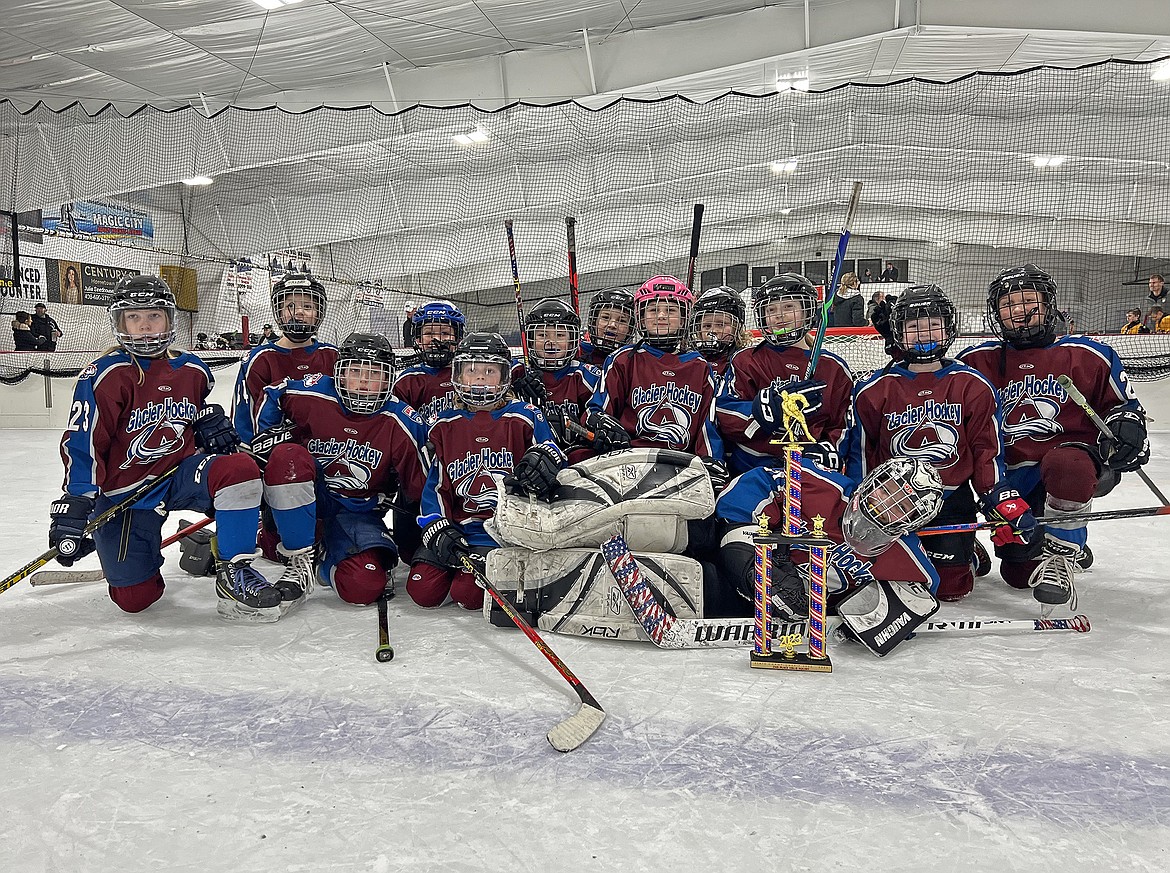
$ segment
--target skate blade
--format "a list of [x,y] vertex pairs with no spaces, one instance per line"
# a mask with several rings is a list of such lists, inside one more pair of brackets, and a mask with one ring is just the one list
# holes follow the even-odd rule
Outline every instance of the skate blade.
[[288,601],[282,601],[277,608],[281,618],[304,603],[307,595],[302,593],[302,596],[294,600]]
[[261,623],[274,623],[280,619],[282,613],[279,606],[267,608],[251,608],[230,599],[220,599],[217,605],[217,612],[224,620],[234,622]]

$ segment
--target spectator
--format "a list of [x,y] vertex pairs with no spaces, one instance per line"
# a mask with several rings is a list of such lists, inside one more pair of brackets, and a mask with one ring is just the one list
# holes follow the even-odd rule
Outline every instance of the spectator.
[[30,326],[31,318],[30,314],[26,311],[21,310],[16,313],[11,325],[13,333],[15,351],[36,351],[42,348],[33,333]]
[[863,284],[872,283],[876,281],[873,275],[872,270],[866,269],[863,274],[861,281]]
[[1142,315],[1141,310],[1134,308],[1126,311],[1127,322],[1120,329],[1119,333],[1132,335],[1137,334],[1148,334],[1152,331],[1142,322]]
[[263,333],[261,339],[264,342],[268,342],[277,339],[272,324],[265,324],[263,327]]
[[413,319],[418,307],[411,303],[407,303],[405,310],[404,319],[402,327],[402,346],[409,349],[414,343],[414,332]]
[[869,302],[866,308],[866,319],[868,323],[876,328],[879,322],[888,325],[891,309],[891,305],[886,299],[885,293],[881,291],[876,291],[871,294]]
[[1168,294],[1164,282],[1164,277],[1160,274],[1152,274],[1149,279],[1148,285],[1149,289],[1148,301],[1153,304],[1165,307],[1168,301]]
[[892,261],[885,261],[885,268],[879,277],[879,281],[886,282],[899,282],[899,271],[894,265]]
[[194,345],[194,350],[201,351],[211,350],[213,347],[207,334],[203,332],[196,333],[196,341]]
[[850,272],[843,275],[832,306],[834,326],[839,328],[846,327],[862,327],[866,325],[865,312],[865,305],[860,292],[860,281],[856,273]]
[[31,331],[41,344],[37,347],[42,350],[51,352],[56,350],[57,340],[61,338],[62,333],[56,321],[47,313],[47,309],[45,303],[37,303],[34,308],[34,314],[31,319]]
[[1152,333],[1161,334],[1170,334],[1170,317],[1166,317],[1162,307],[1157,305],[1150,308],[1145,320],[1146,325]]

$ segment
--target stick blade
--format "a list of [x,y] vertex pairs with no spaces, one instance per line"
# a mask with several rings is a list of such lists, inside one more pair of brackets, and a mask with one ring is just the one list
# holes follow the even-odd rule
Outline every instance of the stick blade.
[[603,723],[607,713],[595,702],[583,702],[576,713],[553,727],[547,734],[547,739],[554,749],[563,753],[576,749],[591,737]]
[[96,582],[104,579],[104,572],[100,568],[91,570],[79,569],[44,570],[34,573],[30,578],[30,585],[39,587],[47,585],[73,583]]

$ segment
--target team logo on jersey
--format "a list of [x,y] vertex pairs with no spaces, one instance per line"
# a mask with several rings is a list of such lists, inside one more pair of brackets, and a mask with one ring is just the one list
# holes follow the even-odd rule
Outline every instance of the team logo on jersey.
[[999,393],[1003,411],[1003,431],[1006,445],[1011,445],[1020,440],[1029,439],[1047,442],[1065,431],[1057,419],[1067,394],[1053,375],[1042,377],[1029,374],[1022,380],[1014,380],[1006,385]]
[[464,457],[448,463],[445,468],[449,479],[453,485],[455,493],[461,500],[463,511],[468,514],[476,514],[492,510],[497,504],[497,483],[514,470],[514,455],[509,449],[497,450],[484,448],[474,452],[468,452]]
[[97,367],[96,363],[90,363],[80,374],[78,378],[82,380],[90,378],[97,373]]
[[[433,424],[441,412],[453,407],[456,395],[454,391],[450,390],[444,394],[434,398],[427,403],[418,407],[418,413],[423,421],[428,424]],[[450,383],[444,383],[444,385],[450,385]]]
[[342,441],[332,438],[327,439],[315,438],[306,442],[306,448],[316,459],[324,471],[324,479],[328,485],[339,490],[363,491],[368,488],[374,472],[382,462],[384,455],[382,451],[374,448],[367,442],[360,443],[352,438]]
[[962,423],[962,404],[937,402],[930,400],[919,406],[907,406],[903,411],[885,414],[887,427],[892,433],[890,447],[892,454],[923,459],[939,469],[946,469],[958,462],[958,426]]
[[302,380],[304,385],[307,387],[311,387],[317,384],[322,379],[322,374],[318,373],[313,373],[308,375]]
[[667,444],[671,448],[682,450],[690,446],[692,422],[702,403],[702,396],[687,386],[678,386],[672,380],[664,386],[654,384],[644,387],[635,387],[631,396],[632,404],[636,411],[636,432],[642,437]]
[[196,405],[185,398],[167,398],[159,403],[150,402],[143,408],[137,408],[132,411],[125,432],[133,436],[127,451],[127,458],[119,467],[124,470],[136,464],[150,464],[178,450],[182,445],[186,429],[197,413]]

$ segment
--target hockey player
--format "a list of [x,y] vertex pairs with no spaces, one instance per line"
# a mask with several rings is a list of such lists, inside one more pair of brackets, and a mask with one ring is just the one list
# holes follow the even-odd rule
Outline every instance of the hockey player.
[[[342,343],[334,373],[330,376],[312,375],[266,388],[257,415],[258,436],[252,449],[265,455],[264,478],[266,499],[272,505],[289,560],[289,568],[309,590],[318,577],[346,602],[362,605],[374,602],[387,586],[387,575],[398,563],[398,550],[384,522],[380,501],[400,490],[408,504],[418,505],[427,467],[423,452],[427,429],[412,408],[392,396],[394,357],[389,341],[384,336],[354,333]],[[315,565],[314,533],[320,521],[324,554],[319,569]]]
[[286,379],[300,380],[312,374],[332,374],[336,363],[338,350],[333,345],[317,342],[315,336],[325,316],[327,304],[325,288],[316,278],[292,272],[283,276],[272,288],[271,305],[274,320],[281,328],[281,336],[274,341],[262,343],[252,350],[240,368],[234,391],[233,422],[242,440],[249,444],[254,432],[255,409],[266,387]]
[[[1131,388],[1117,353],[1111,347],[1082,336],[1056,337],[1058,310],[1057,287],[1051,276],[1033,264],[1004,269],[989,285],[987,304],[989,321],[999,339],[965,351],[959,359],[984,375],[999,392],[1009,481],[1033,506],[1043,506],[1045,537],[1029,545],[997,544],[1001,576],[1015,588],[1029,587],[1046,612],[1065,602],[1075,610],[1074,561],[1088,547],[1085,523],[1060,524],[1060,516],[1086,512],[1093,497],[1106,494],[1116,485],[1121,473],[1134,471],[1150,459],[1144,412]],[[1108,426],[1112,436],[1104,437],[1056,380],[1061,374],[1069,377]]]
[[688,332],[688,348],[703,355],[721,381],[726,373],[732,353],[746,346],[744,331],[746,308],[742,298],[733,288],[722,286],[702,293],[696,301],[690,317]]
[[596,435],[595,445],[601,452],[630,446],[669,449],[687,452],[721,463],[724,445],[714,423],[714,378],[710,367],[699,353],[685,350],[686,327],[694,300],[692,292],[676,277],[656,276],[644,283],[635,294],[636,322],[643,338],[637,344],[617,350],[606,363],[596,391],[589,404],[588,426]]
[[[939,517],[940,525],[974,522],[977,493],[987,518],[1000,524],[993,533],[993,542],[1024,544],[1036,524],[1028,505],[1005,477],[1000,419],[995,389],[977,372],[944,356],[958,334],[954,305],[937,285],[909,287],[896,301],[891,316],[891,334],[904,359],[902,363],[892,362],[855,388],[846,472],[855,482],[890,457],[920,458],[937,468],[947,498]],[[938,594],[940,600],[959,600],[974,588],[974,532],[931,537],[925,546],[941,578]]]
[[752,301],[756,323],[763,336],[762,343],[733,353],[722,393],[717,402],[717,422],[729,445],[733,471],[741,472],[772,462],[783,453],[783,447],[770,441],[782,430],[782,392],[802,394],[809,402],[805,412],[809,429],[817,445],[805,447],[805,452],[827,469],[839,469],[838,448],[845,427],[853,379],[846,361],[831,352],[822,350],[812,379],[805,379],[811,354],[812,338],[820,325],[822,311],[815,288],[807,278],[787,272],[752,290]]
[[565,419],[582,424],[587,405],[596,388],[601,373],[594,366],[575,360],[580,343],[580,319],[566,303],[553,297],[540,301],[530,309],[525,320],[525,340],[527,355],[525,362],[514,365],[512,372],[512,391],[520,398],[542,409],[560,445],[571,454],[571,463],[592,455],[592,449],[584,444],[577,435],[566,430]]
[[613,287],[598,291],[592,299],[588,313],[588,340],[581,343],[579,357],[582,362],[601,368],[609,356],[618,349],[636,341],[634,305],[634,295],[627,288]]
[[[260,499],[260,474],[252,458],[236,451],[239,440],[221,406],[205,404],[214,380],[205,364],[195,355],[170,349],[175,337],[175,298],[165,281],[153,276],[131,275],[117,282],[108,311],[117,347],[98,358],[79,377],[61,450],[65,470],[64,495],[50,506],[49,544],[59,550],[59,562],[67,566],[96,548],[113,602],[128,613],[141,612],[163,595],[161,529],[167,512],[185,509],[216,513],[219,557],[216,584],[219,614],[228,620],[277,621],[282,601],[293,602],[304,595],[296,586],[274,587],[252,567]],[[177,470],[133,507],[95,530],[91,540],[83,532],[89,519],[177,466]]]
[[[938,588],[938,576],[914,532],[932,521],[942,505],[942,484],[932,466],[919,459],[898,458],[878,466],[860,484],[810,461],[802,461],[800,501],[804,531],[810,530],[809,520],[819,516],[824,520],[824,536],[836,544],[826,549],[826,582],[830,611],[837,611],[865,645],[880,656],[886,654],[938,608],[932,593]],[[718,614],[716,603],[722,598],[722,613],[731,616],[752,615],[755,590],[755,535],[760,515],[767,516],[772,533],[785,533],[784,498],[788,483],[782,466],[756,467],[733,481],[717,502],[716,515],[722,526],[719,559],[721,591],[705,590],[707,616]],[[784,621],[808,615],[807,549],[773,548],[773,619]]]
[[482,564],[485,553],[498,545],[484,529],[484,521],[491,517],[498,499],[497,484],[499,480],[522,493],[546,499],[556,486],[556,474],[566,460],[541,412],[529,404],[509,398],[511,357],[509,347],[497,333],[470,333],[460,343],[453,358],[451,379],[458,398],[457,405],[440,413],[428,435],[433,460],[423,489],[421,510],[422,546],[415,556],[406,587],[413,601],[424,607],[439,607],[448,597],[466,609],[480,609],[484,594],[462,564],[464,556]]
[[432,301],[418,307],[411,316],[412,342],[421,358],[421,363],[404,369],[398,377],[393,387],[393,395],[413,407],[425,423],[431,424],[443,410],[452,407],[457,395],[451,383],[451,362],[457,345],[464,336],[466,320],[462,312],[453,304],[447,301]]

